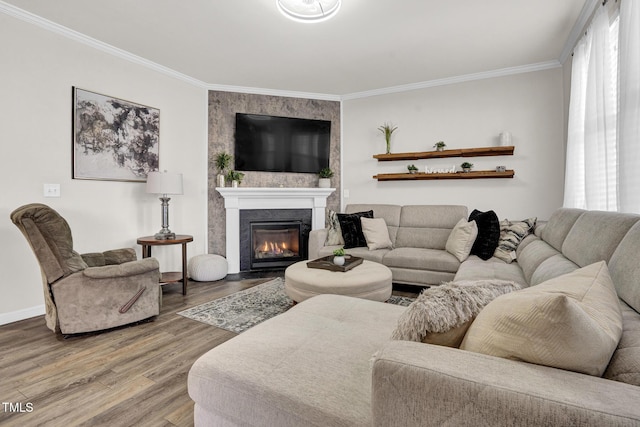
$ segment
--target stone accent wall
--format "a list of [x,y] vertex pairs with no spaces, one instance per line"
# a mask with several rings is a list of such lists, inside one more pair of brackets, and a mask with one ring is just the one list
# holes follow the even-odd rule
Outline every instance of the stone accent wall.
[[[209,236],[208,253],[226,255],[226,222],[224,200],[216,190],[216,179],[215,158],[218,153],[224,151],[233,155],[234,149],[235,112],[312,119],[331,120],[330,167],[334,172],[334,176],[331,180],[331,186],[340,189],[340,102],[332,101],[217,91],[209,91],[208,128],[208,228]],[[314,174],[258,172],[246,172],[241,187],[285,187],[289,188],[306,187],[317,187],[318,177]],[[327,199],[327,208],[338,211],[340,202],[338,190]]]

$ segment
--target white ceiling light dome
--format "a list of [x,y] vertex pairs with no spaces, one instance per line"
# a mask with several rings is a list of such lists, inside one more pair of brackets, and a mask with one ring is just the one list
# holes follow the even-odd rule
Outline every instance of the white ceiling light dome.
[[281,13],[291,19],[299,22],[312,23],[324,21],[336,15],[341,6],[341,0],[276,0],[277,6]]

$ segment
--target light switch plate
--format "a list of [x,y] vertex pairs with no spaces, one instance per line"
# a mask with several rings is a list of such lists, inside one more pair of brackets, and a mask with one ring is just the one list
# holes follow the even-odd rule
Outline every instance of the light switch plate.
[[60,184],[44,184],[44,197],[60,197]]

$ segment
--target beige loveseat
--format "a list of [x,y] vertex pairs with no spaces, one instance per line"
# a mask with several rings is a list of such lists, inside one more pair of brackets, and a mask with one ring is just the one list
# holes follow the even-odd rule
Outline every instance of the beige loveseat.
[[[394,283],[417,285],[432,285],[453,279],[461,264],[457,258],[445,250],[445,245],[452,230],[460,219],[469,217],[467,206],[451,205],[410,205],[406,206],[383,204],[355,204],[346,206],[345,213],[350,214],[360,212],[373,211],[374,218],[384,218],[393,248],[369,250],[367,246],[347,249],[346,253],[386,265],[392,271]],[[309,232],[309,259],[314,259],[332,254],[335,249],[342,247],[342,245],[325,245],[329,229],[320,229]]]
[[195,425],[333,426],[358,425],[367,426],[558,425],[602,426],[607,425],[640,425],[640,265],[640,216],[569,209],[560,209],[519,246],[517,262],[509,264],[495,259],[483,261],[473,257],[463,262],[454,278],[509,278],[531,286],[602,260],[606,261],[619,298],[623,321],[622,337],[603,376],[599,377],[447,347],[390,339],[398,319],[407,309],[394,305],[334,295],[314,297],[218,346],[197,360],[189,374],[189,394],[195,402]]

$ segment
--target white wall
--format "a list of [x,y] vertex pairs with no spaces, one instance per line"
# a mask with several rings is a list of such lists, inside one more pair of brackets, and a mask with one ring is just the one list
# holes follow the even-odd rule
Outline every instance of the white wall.
[[[494,210],[500,218],[519,219],[534,216],[545,219],[562,204],[564,165],[564,138],[563,77],[561,68],[546,70],[434,87],[399,93],[343,101],[343,189],[349,190],[349,197],[343,199],[343,203],[440,204],[465,204],[469,209]],[[506,129],[513,134],[514,156],[438,159],[412,161],[378,162],[371,155],[385,152],[385,140],[377,127],[390,120],[399,127],[392,137],[391,152],[429,151],[438,140],[444,140],[448,148],[467,148],[497,145],[497,135]],[[414,162],[421,172],[427,164],[431,167],[459,164],[466,160],[474,164],[477,170],[495,169],[496,164],[515,170],[515,177],[511,179],[404,181],[379,182],[371,177],[378,173],[406,172],[406,166]]]
[[[99,251],[121,247],[135,247],[140,258],[140,249],[135,238],[156,233],[161,227],[160,202],[154,195],[145,194],[143,183],[82,180],[73,180],[71,151],[72,85],[160,109],[160,168],[184,173],[184,196],[174,196],[170,204],[170,229],[181,234],[193,234],[194,242],[188,245],[189,257],[206,252],[207,156],[207,93],[206,89],[120,58],[4,14],[0,13],[0,59],[0,157],[3,161],[0,171],[3,186],[0,207],[0,254],[2,278],[0,284],[0,324],[43,313],[42,285],[39,267],[25,239],[9,218],[10,212],[21,205],[34,202],[49,204],[66,218],[72,228],[75,249],[79,252]],[[163,271],[180,269],[180,246],[153,248]],[[43,183],[61,184],[61,198],[43,198]]]

